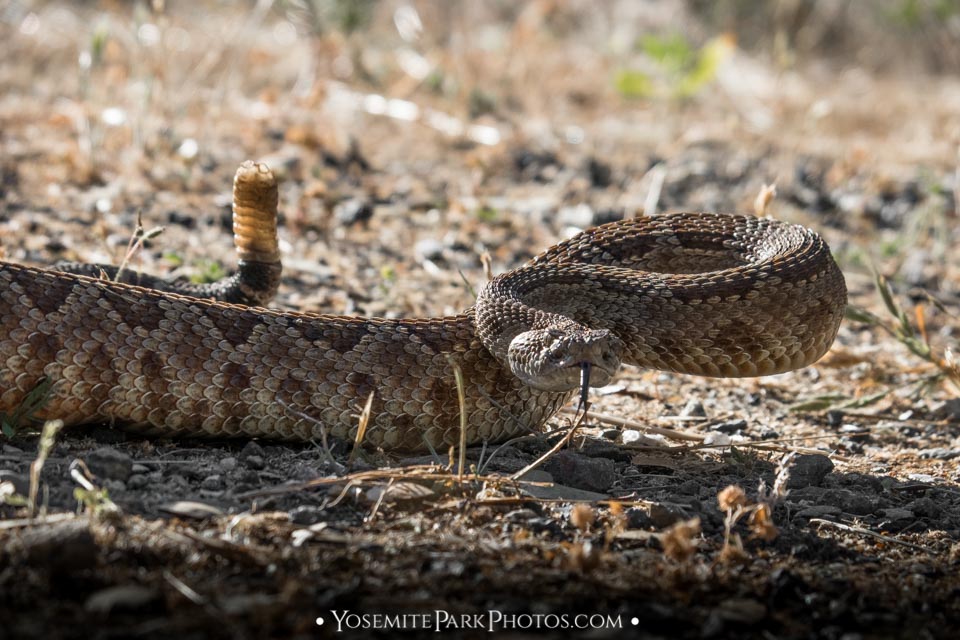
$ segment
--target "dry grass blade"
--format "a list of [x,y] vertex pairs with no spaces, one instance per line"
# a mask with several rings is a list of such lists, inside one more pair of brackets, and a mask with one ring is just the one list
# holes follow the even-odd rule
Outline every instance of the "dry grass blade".
[[30,517],[35,517],[37,510],[37,499],[40,483],[40,475],[46,461],[55,444],[57,436],[64,426],[63,420],[53,420],[45,422],[41,435],[36,459],[30,464],[30,482],[27,508]]
[[452,368],[455,380],[458,396],[460,419],[460,437],[459,444],[458,475],[458,482],[462,482],[463,478],[463,474],[466,462],[467,436],[467,420],[465,392],[463,375],[461,369],[454,360],[452,356],[448,355],[447,358]]
[[[877,272],[875,276],[875,286],[885,307],[894,320],[892,324],[862,309],[848,308],[847,316],[852,319],[883,330],[907,348],[910,352],[935,367],[937,371],[926,380],[934,384],[942,381],[949,382],[956,392],[960,392],[960,368],[950,346],[944,348],[942,356],[937,353],[928,338],[926,316],[924,309],[920,304],[915,306],[912,315],[906,312],[899,303],[888,279]],[[946,312],[941,304],[934,305]],[[933,300],[932,295],[927,298]]]
[[369,422],[371,414],[374,395],[374,391],[371,391],[367,399],[359,418],[358,428],[353,447],[347,462],[353,463],[361,448]]
[[643,215],[647,216],[651,216],[655,214],[657,209],[661,193],[667,173],[664,163],[658,163],[648,171],[647,175],[650,176],[650,184],[643,206]]
[[864,535],[889,543],[924,552],[932,555],[936,555],[935,551],[929,548],[900,540],[896,538],[875,532],[865,528],[836,522],[824,519],[816,518],[811,518],[808,523],[837,529],[842,531]]
[[144,242],[161,234],[164,230],[163,226],[155,227],[149,230],[145,230],[142,224],[141,212],[138,211],[137,220],[137,225],[128,243],[127,249],[115,273],[114,280],[119,282],[122,274],[127,268],[128,263],[132,258],[142,247]]
[[777,195],[776,183],[771,184],[763,184],[754,202],[754,212],[756,216],[761,217],[766,216],[770,205]]

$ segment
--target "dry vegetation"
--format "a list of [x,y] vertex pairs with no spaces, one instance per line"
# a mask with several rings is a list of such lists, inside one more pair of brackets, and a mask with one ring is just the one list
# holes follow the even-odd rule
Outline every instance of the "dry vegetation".
[[14,0],[0,7],[0,254],[16,262],[125,261],[134,228],[163,226],[127,262],[131,268],[209,280],[230,269],[229,184],[236,166],[246,158],[264,159],[280,176],[285,275],[278,306],[348,314],[437,316],[467,307],[488,274],[511,268],[578,228],[630,215],[678,210],[755,211],[806,224],[825,234],[847,278],[852,307],[833,350],[814,368],[760,380],[708,380],[635,370],[596,394],[569,443],[527,472],[576,418],[563,412],[551,429],[503,446],[401,460],[376,451],[260,443],[151,441],[122,435],[106,426],[42,434],[25,429],[32,406],[4,419],[0,455],[0,637],[309,637],[333,633],[331,611],[546,614],[580,612],[619,618],[629,633],[654,637],[951,637],[960,623],[960,259],[960,80],[946,72],[960,64],[960,5],[946,0],[891,0],[876,3],[615,1],[435,2],[303,0],[232,3],[67,3]]

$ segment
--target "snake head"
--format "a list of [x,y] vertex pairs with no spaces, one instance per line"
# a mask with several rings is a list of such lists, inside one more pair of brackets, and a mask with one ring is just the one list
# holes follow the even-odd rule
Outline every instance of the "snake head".
[[521,333],[511,340],[508,350],[507,359],[512,372],[526,384],[542,391],[561,392],[581,388],[581,373],[589,370],[589,384],[593,387],[605,386],[611,382],[621,364],[619,353],[623,347],[622,341],[608,330],[579,329],[575,330],[537,329]]

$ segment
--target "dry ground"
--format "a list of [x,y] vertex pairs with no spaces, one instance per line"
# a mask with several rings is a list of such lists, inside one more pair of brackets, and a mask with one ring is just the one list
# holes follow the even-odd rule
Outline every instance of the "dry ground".
[[[0,637],[308,637],[337,634],[333,612],[448,615],[585,613],[608,616],[613,624],[574,632],[585,637],[955,637],[960,620],[960,389],[946,381],[960,336],[960,287],[957,147],[960,137],[960,81],[936,73],[938,29],[927,30],[927,48],[856,23],[862,38],[817,58],[799,36],[782,51],[758,36],[737,50],[716,25],[679,2],[611,3],[596,11],[582,3],[533,2],[516,9],[473,3],[417,3],[423,31],[399,2],[245,4],[240,12],[213,3],[194,9],[111,3],[15,3],[0,9],[0,247],[6,260],[42,265],[61,260],[120,261],[136,223],[166,227],[132,262],[148,272],[209,277],[230,266],[229,183],[236,166],[247,157],[265,160],[280,174],[286,271],[278,306],[365,315],[441,315],[466,307],[485,278],[481,256],[488,253],[494,273],[511,268],[578,228],[646,211],[751,211],[764,183],[778,186],[768,214],[811,226],[825,235],[845,272],[855,313],[822,363],[795,373],[754,380],[713,380],[634,370],[593,396],[592,411],[621,420],[588,417],[574,442],[519,482],[509,479],[557,441],[557,432],[469,453],[470,473],[458,480],[446,456],[402,459],[337,443],[330,458],[318,445],[146,440],[103,426],[68,430],[58,436],[40,477],[36,520],[13,495],[0,508]],[[726,62],[687,98],[673,96],[679,80],[654,64],[655,95],[626,98],[613,81],[619,69],[651,68],[651,60],[628,44],[650,32],[685,32],[692,42],[718,44]],[[31,432],[0,436],[0,486],[25,496],[40,438]],[[907,327],[882,303],[871,268],[887,276]],[[820,46],[830,34],[816,12],[797,33]],[[95,490],[79,493],[77,461],[84,461]],[[371,21],[350,33],[346,5]],[[540,634],[562,635],[550,618],[540,618]],[[562,413],[549,428],[564,429],[573,417]],[[902,61],[877,42],[903,48]]]

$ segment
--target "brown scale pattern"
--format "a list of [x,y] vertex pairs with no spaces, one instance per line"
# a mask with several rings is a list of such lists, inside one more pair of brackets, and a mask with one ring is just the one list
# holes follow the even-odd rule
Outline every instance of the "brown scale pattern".
[[11,412],[44,375],[55,383],[43,416],[63,419],[67,423],[112,422],[144,433],[203,437],[256,436],[285,440],[319,439],[322,426],[335,436],[352,439],[368,395],[374,393],[371,418],[365,439],[371,445],[401,450],[442,447],[459,441],[459,403],[449,355],[465,374],[470,441],[498,440],[535,429],[564,404],[569,394],[539,392],[524,386],[503,369],[477,339],[472,313],[444,319],[412,320],[357,319],[315,314],[287,313],[187,297],[80,276],[0,263],[0,336],[0,411]]
[[480,295],[477,320],[485,343],[496,351],[543,315],[570,318],[584,328],[610,330],[626,345],[620,360],[633,366],[723,378],[777,374],[812,364],[830,348],[847,305],[845,281],[821,236],[806,228],[769,219],[696,213],[686,213],[618,222],[593,228],[555,246],[522,267],[497,278]]
[[[441,449],[460,440],[460,410],[452,362],[465,374],[467,442],[500,441],[541,427],[574,393],[540,391],[525,385],[511,373],[504,348],[513,337],[533,326],[608,329],[626,344],[620,360],[633,365],[701,375],[741,376],[777,373],[811,364],[828,349],[836,334],[847,296],[842,276],[821,238],[803,227],[753,218],[696,213],[615,222],[587,231],[546,251],[528,264],[495,279],[481,292],[477,306],[456,317],[402,320],[362,319],[242,306],[89,277],[0,262],[0,411],[11,413],[44,376],[54,383],[41,417],[62,419],[68,424],[105,422],[151,434],[222,437],[245,436],[287,440],[319,439],[322,429],[337,437],[353,439],[366,398],[374,396],[365,443],[394,450]],[[254,215],[273,216],[271,224],[251,223],[237,233],[240,256],[267,265],[268,277],[242,278],[234,284],[257,296],[279,276],[279,262],[274,267],[276,183],[262,182],[273,193]],[[244,240],[244,234],[274,234],[265,242]]]

